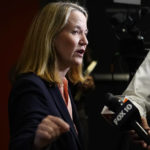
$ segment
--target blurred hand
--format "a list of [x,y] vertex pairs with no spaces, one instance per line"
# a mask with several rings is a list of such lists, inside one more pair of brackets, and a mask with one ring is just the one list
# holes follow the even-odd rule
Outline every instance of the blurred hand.
[[[142,140],[141,139],[134,130],[130,130],[132,131],[129,131],[129,133],[134,143],[139,145],[146,149],[146,150],[150,150],[150,145],[146,145],[148,144]],[[144,129],[148,132],[148,133],[150,137],[150,128],[147,122],[147,119],[143,117],[141,118],[142,122],[141,124]]]
[[45,147],[53,141],[58,137],[65,132],[69,131],[70,126],[69,128],[68,122],[67,124],[64,120],[63,120],[60,118],[54,116],[48,115],[48,116],[44,118],[38,126],[37,130],[35,134],[34,142],[34,146],[33,146],[35,150],[39,150]]

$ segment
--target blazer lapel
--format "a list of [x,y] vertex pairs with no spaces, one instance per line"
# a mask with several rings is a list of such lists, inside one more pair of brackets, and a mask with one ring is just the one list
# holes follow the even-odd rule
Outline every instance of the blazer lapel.
[[51,88],[50,93],[51,91],[51,95],[52,95],[55,102],[57,106],[59,111],[62,115],[65,121],[69,123],[71,132],[72,132],[78,142],[79,143],[80,143],[78,137],[77,133],[72,120],[68,111],[65,103],[58,88],[59,87],[53,87],[55,88]]

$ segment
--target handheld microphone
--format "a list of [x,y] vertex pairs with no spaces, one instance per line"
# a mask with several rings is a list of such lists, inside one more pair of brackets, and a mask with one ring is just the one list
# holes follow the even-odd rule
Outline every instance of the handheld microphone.
[[140,138],[144,140],[149,146],[150,143],[150,137],[145,129],[140,125],[141,121],[141,119],[140,114],[138,110],[131,101],[125,98],[124,101],[120,100],[119,98],[115,96],[111,93],[107,93],[106,96],[105,104],[111,111],[115,112],[115,114],[113,118],[112,117],[113,122],[112,120],[113,125],[120,129],[134,129]]

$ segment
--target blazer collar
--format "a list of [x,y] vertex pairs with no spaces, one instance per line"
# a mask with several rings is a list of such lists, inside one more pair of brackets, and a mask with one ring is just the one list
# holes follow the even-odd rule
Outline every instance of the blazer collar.
[[[62,97],[58,87],[56,85],[53,89],[52,87],[50,91],[53,97],[59,111],[63,117],[63,118],[70,126],[70,130],[73,134],[75,137],[79,145],[80,145],[79,142],[80,143],[78,138],[78,134],[77,133],[72,119],[71,118],[66,106],[66,105]],[[71,95],[70,98],[71,99],[72,99]],[[70,95],[70,92],[69,93]]]

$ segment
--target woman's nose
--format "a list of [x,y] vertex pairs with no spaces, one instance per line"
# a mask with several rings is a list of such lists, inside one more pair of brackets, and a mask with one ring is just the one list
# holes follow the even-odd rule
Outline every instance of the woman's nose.
[[88,40],[86,35],[84,34],[83,34],[80,40],[80,44],[84,45],[88,45]]

